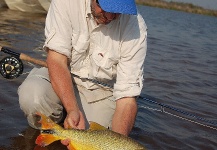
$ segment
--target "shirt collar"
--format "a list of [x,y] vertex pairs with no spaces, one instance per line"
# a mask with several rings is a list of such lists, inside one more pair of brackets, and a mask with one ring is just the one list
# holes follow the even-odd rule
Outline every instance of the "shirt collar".
[[88,19],[89,15],[91,15],[91,0],[86,0],[86,16]]

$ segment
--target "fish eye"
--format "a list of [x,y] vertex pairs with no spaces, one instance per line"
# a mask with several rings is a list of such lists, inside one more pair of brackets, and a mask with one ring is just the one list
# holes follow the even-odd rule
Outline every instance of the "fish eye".
[[53,134],[56,133],[52,130],[41,130],[41,133],[48,134]]

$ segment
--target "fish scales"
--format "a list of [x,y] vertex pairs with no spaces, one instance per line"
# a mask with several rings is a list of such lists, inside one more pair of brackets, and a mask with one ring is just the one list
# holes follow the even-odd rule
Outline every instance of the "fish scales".
[[128,137],[112,131],[105,128],[96,123],[92,122],[91,122],[89,130],[67,129],[65,129],[60,126],[56,124],[51,120],[45,116],[41,114],[39,114],[41,117],[42,131],[45,130],[49,130],[53,132],[47,133],[43,133],[43,132],[38,136],[36,140],[36,144],[43,146],[46,146],[53,142],[57,140],[61,140],[68,139],[70,140],[69,146],[70,150],[145,150],[145,147],[144,147],[139,143]]
[[[75,143],[81,143],[81,144],[85,143],[85,145],[89,145],[89,146],[94,148],[91,149],[100,150],[108,150],[108,147],[113,150],[118,149],[141,149],[141,145],[138,144],[129,138],[115,133],[109,131],[111,130],[96,130],[88,132],[80,130],[71,129],[69,130],[54,130],[54,135],[59,137],[62,139],[67,139],[67,138],[71,140]],[[120,138],[124,138],[126,140],[119,140]],[[95,146],[90,146],[90,145],[94,145]],[[103,144],[102,142],[103,140]]]

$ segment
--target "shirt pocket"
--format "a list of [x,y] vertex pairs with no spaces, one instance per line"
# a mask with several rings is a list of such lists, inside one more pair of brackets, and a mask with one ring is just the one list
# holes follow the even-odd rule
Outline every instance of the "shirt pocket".
[[84,34],[83,35],[81,34],[76,34],[74,33],[72,37],[72,45],[73,47],[71,53],[71,67],[77,70],[78,69],[80,68],[84,60],[87,56],[88,52],[87,51],[89,47],[89,42],[90,44],[88,36]]
[[112,80],[116,75],[116,66],[118,62],[118,60],[115,55],[114,56],[111,50],[106,50],[99,47],[95,47],[92,54],[92,75],[97,78],[102,79]]

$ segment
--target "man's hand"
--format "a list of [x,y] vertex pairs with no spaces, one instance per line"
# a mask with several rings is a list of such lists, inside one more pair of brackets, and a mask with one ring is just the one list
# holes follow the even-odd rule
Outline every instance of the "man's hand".
[[66,117],[64,121],[64,126],[66,129],[70,128],[81,129],[85,129],[85,120],[83,115],[81,111],[77,111],[73,110],[69,112]]
[[[70,111],[67,115],[64,121],[64,128],[68,129],[70,128],[81,129],[85,129],[85,120],[83,115],[81,111]],[[61,143],[66,146],[67,146],[68,150],[69,148],[70,139],[64,139],[66,140],[61,140]]]

